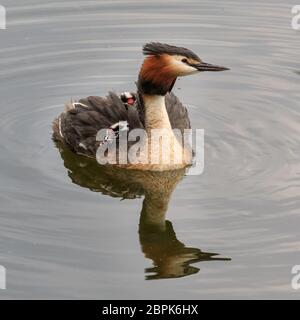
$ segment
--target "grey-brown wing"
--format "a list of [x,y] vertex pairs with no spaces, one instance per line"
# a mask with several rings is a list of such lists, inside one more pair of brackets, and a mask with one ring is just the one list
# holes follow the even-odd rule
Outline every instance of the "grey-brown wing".
[[67,110],[60,115],[55,121],[53,125],[54,131],[54,138],[67,144],[74,152],[94,157],[99,144],[96,140],[96,136],[99,130],[108,128],[119,121],[127,121],[129,129],[139,128],[143,127],[140,121],[138,113],[135,108],[127,108],[116,93],[110,93],[106,98],[93,96],[82,99],[75,103],[72,103],[66,106]]
[[182,104],[177,96],[171,92],[166,95],[166,107],[171,125],[173,129],[179,129],[182,131],[185,129],[189,129],[191,128],[190,121],[188,114],[187,108]]

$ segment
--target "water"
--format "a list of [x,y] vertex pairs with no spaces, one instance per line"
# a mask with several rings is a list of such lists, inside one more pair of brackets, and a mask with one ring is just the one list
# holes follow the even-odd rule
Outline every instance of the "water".
[[[300,212],[300,179],[299,42],[300,32],[291,28],[291,8],[294,1],[217,1],[129,1],[72,1],[2,0],[1,4],[7,8],[7,30],[0,30],[1,127],[0,216],[0,264],[7,268],[7,290],[1,290],[0,298],[92,298],[97,299],[118,298],[299,298],[299,293],[291,288],[291,266],[300,263]],[[214,74],[206,74],[180,79],[173,90],[188,107],[193,128],[205,128],[205,170],[201,176],[175,177],[161,198],[155,192],[150,178],[139,181],[150,181],[150,185],[132,184],[125,195],[119,177],[105,178],[105,173],[93,173],[93,165],[74,158],[67,150],[58,151],[51,138],[51,121],[61,112],[63,104],[70,99],[94,95],[103,95],[109,90],[120,92],[133,89],[139,67],[142,60],[141,45],[153,40],[185,46],[192,49],[206,61],[230,67],[232,71]],[[170,196],[166,230],[147,230],[140,219],[145,191],[150,198],[150,204],[164,210]],[[172,196],[167,191],[175,188]],[[166,202],[159,206],[159,199]]]

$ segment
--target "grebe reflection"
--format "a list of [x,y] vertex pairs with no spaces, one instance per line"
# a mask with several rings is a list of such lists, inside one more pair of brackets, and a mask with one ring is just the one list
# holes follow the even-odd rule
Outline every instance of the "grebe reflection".
[[190,265],[197,262],[206,261],[217,261],[215,260],[227,261],[231,259],[227,258],[221,258],[215,253],[204,252],[197,248],[187,247],[181,242],[177,238],[171,222],[166,220],[166,214],[171,196],[176,186],[184,176],[186,169],[160,172],[131,170],[129,171],[114,166],[108,167],[101,166],[93,159],[81,156],[75,154],[59,142],[55,142],[63,160],[69,176],[72,182],[80,186],[102,194],[123,199],[131,199],[144,197],[143,204],[140,216],[139,231],[139,237],[141,248],[145,256],[153,261],[153,267],[145,269],[146,276],[146,280],[173,278],[183,277],[197,273],[200,269]]

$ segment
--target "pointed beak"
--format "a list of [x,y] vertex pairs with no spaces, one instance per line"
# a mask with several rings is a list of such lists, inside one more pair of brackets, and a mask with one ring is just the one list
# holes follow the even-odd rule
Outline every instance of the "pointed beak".
[[202,62],[198,64],[194,64],[193,67],[194,67],[200,71],[224,71],[229,70],[231,69],[221,66],[215,65]]

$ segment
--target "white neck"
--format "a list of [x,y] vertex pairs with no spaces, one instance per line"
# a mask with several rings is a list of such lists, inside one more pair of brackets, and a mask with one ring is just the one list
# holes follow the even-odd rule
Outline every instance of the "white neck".
[[143,95],[144,104],[145,108],[145,126],[147,131],[153,129],[172,129],[171,126],[168,114],[166,109],[165,102],[165,96],[157,95]]
[[[154,160],[149,166],[144,166],[144,170],[171,170],[185,167],[190,163],[189,158],[185,159],[183,152],[182,143],[179,142],[173,132],[165,104],[165,96],[159,95],[143,95],[143,98],[145,110],[145,127],[147,135],[147,146],[145,149],[147,159]],[[152,134],[154,129],[163,129],[162,135],[164,139],[156,140],[157,136]],[[182,158],[179,158],[179,162],[174,162],[178,160],[178,155],[182,152]],[[169,145],[168,147],[163,143],[167,141]],[[152,145],[152,136],[155,139]],[[165,160],[170,162],[164,163]]]

